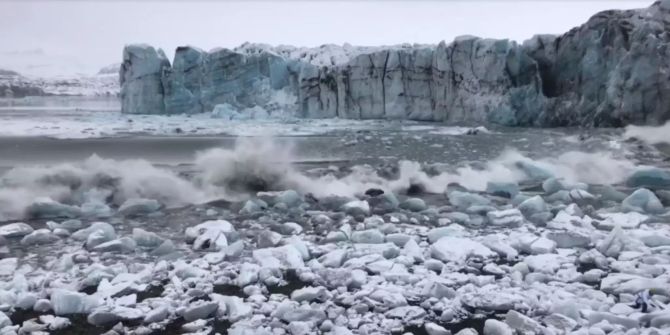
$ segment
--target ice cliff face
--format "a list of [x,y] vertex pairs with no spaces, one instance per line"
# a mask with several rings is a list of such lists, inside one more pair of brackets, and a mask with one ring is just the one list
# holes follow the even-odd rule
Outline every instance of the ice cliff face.
[[121,72],[123,112],[164,114],[210,112],[218,104],[228,104],[239,110],[259,106],[271,111],[281,109],[300,117],[315,118],[405,119],[455,122],[459,121],[488,122],[510,125],[566,126],[571,125],[617,126],[632,123],[657,124],[670,118],[669,36],[670,0],[663,0],[646,9],[626,11],[608,11],[595,15],[585,24],[561,36],[537,36],[521,45],[512,41],[462,37],[449,44],[443,42],[436,46],[405,45],[385,48],[366,48],[326,46],[313,49],[246,44],[234,50],[220,49],[207,52],[191,47],[178,47],[172,66],[161,51],[145,45],[132,45],[125,48]]

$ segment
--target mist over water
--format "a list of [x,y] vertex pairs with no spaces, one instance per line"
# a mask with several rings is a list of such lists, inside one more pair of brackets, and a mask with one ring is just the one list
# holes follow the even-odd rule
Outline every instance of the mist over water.
[[310,193],[319,198],[333,195],[351,197],[363,194],[368,188],[378,188],[388,191],[403,192],[413,185],[419,185],[428,193],[443,193],[449,183],[457,183],[474,191],[484,191],[488,182],[521,182],[533,179],[533,173],[550,174],[570,182],[581,182],[591,184],[616,184],[622,182],[636,167],[631,160],[603,151],[593,153],[570,151],[555,157],[532,159],[510,147],[492,160],[445,168],[436,173],[423,163],[400,159],[393,175],[369,165],[354,164],[345,170],[329,170],[316,174],[299,169],[293,164],[297,159],[292,145],[279,144],[271,137],[258,138],[238,138],[233,148],[216,148],[198,152],[193,159],[193,175],[181,174],[170,168],[156,166],[145,160],[116,160],[93,156],[80,162],[61,164],[53,166],[16,167],[6,172],[0,179],[0,218],[4,220],[25,218],[28,209],[36,199],[49,198],[60,203],[75,206],[90,204],[104,204],[116,208],[129,199],[138,198],[156,199],[166,207],[177,207],[220,199],[240,202],[259,191],[275,191],[293,189],[304,194]]

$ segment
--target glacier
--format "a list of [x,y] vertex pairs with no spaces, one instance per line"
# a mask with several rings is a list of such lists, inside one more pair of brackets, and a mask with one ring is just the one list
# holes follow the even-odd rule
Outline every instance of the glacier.
[[437,45],[401,45],[389,47],[362,47],[326,45],[313,49],[247,43],[237,48],[206,51],[190,46],[179,47],[171,64],[162,50],[143,44],[127,45],[124,50],[120,73],[122,112],[134,114],[181,114],[210,113],[218,105],[233,106],[238,112],[261,106],[270,115],[280,112],[303,118],[398,119],[429,121],[492,123],[511,126],[621,126],[631,124],[661,124],[670,118],[670,78],[666,75],[670,69],[670,39],[667,24],[670,19],[670,0],[662,0],[645,9],[607,11],[596,14],[584,24],[560,36],[538,35],[521,44],[513,41],[463,36],[448,44],[443,41]]

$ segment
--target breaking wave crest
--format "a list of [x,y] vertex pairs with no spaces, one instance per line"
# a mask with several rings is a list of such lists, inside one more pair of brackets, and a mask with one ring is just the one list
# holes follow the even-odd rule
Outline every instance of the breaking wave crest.
[[670,143],[670,122],[666,122],[663,126],[627,126],[624,135],[625,138],[636,138],[648,143],[651,144]]
[[0,180],[0,220],[23,218],[36,199],[45,197],[66,205],[102,204],[115,207],[132,198],[145,198],[157,200],[167,207],[173,207],[201,203],[215,199],[242,200],[259,191],[293,189],[319,197],[334,195],[352,197],[363,193],[370,188],[380,188],[387,191],[401,192],[413,185],[419,185],[428,193],[442,193],[450,183],[456,183],[475,191],[484,191],[488,182],[519,182],[531,179],[541,179],[550,176],[562,177],[569,181],[593,184],[612,184],[622,182],[635,168],[634,162],[604,153],[568,152],[557,157],[533,160],[510,148],[491,161],[460,166],[449,166],[436,172],[418,162],[400,161],[392,177],[368,165],[352,166],[344,172],[315,175],[301,171],[291,163],[296,160],[291,146],[277,144],[268,138],[240,138],[233,149],[217,148],[198,153],[194,159],[195,174],[191,176],[181,175],[170,169],[155,166],[144,160],[126,160],[120,161],[93,156],[81,162],[45,167],[17,167],[5,173]]

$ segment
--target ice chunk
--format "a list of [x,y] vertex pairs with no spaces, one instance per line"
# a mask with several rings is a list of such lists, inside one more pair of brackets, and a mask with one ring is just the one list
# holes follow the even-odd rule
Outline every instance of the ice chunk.
[[400,208],[410,211],[415,212],[420,212],[426,209],[427,207],[423,199],[417,198],[408,198],[399,205]]
[[113,226],[105,222],[96,222],[92,224],[87,228],[81,229],[73,233],[72,236],[75,240],[86,241],[91,234],[99,230],[103,231],[104,235],[116,237],[116,234]]
[[401,247],[405,246],[408,241],[413,238],[412,236],[407,234],[401,233],[392,233],[385,236],[387,242],[390,242],[394,244],[399,247]]
[[591,241],[590,235],[579,231],[571,230],[567,230],[565,231],[552,231],[547,233],[546,237],[551,240],[555,242],[558,248],[586,248],[590,245]]
[[286,322],[301,321],[309,321],[319,323],[326,319],[326,315],[323,310],[316,306],[313,307],[308,305],[298,305],[293,302],[285,302],[279,304],[272,315]]
[[172,253],[176,251],[176,247],[172,241],[170,240],[165,240],[162,244],[153,250],[151,251],[151,255],[156,256],[164,256]]
[[399,306],[401,307],[396,307],[392,309],[385,313],[386,318],[402,319],[404,323],[408,323],[413,320],[423,319],[428,314],[423,308],[416,306]]
[[358,200],[348,202],[342,206],[341,210],[351,215],[363,215],[368,216],[370,213],[370,207],[367,201]]
[[99,229],[95,230],[87,236],[86,241],[86,248],[92,249],[99,245],[113,240],[116,238],[116,234],[113,228],[109,225],[106,226],[101,224]]
[[33,310],[40,313],[45,313],[53,309],[50,301],[46,299],[38,299],[33,306]]
[[194,249],[198,250],[207,249],[218,251],[223,249],[228,246],[228,236],[232,236],[235,230],[233,226],[228,221],[222,220],[213,220],[211,221],[207,221],[192,227],[187,228],[185,233],[188,240],[192,240]]
[[517,183],[492,182],[488,182],[487,185],[486,192],[493,195],[508,198],[514,198],[520,192],[519,187]]
[[20,243],[27,246],[38,244],[46,244],[53,243],[60,240],[59,237],[54,234],[48,229],[39,229],[23,237]]
[[215,230],[223,232],[225,234],[229,234],[235,231],[234,226],[229,222],[225,220],[209,220],[211,221],[206,221],[193,227],[186,228],[185,234],[188,241],[193,241],[207,230]]
[[577,321],[573,320],[573,319],[558,313],[553,313],[543,319],[544,323],[548,326],[552,327],[560,331],[568,332],[574,329],[577,325]]
[[542,254],[538,255],[527,256],[523,261],[529,266],[532,271],[545,273],[550,274],[555,273],[562,265],[564,263],[568,262],[565,257],[557,254]]
[[655,231],[643,230],[637,229],[630,232],[636,238],[643,242],[646,246],[651,247],[670,246],[670,236],[664,233],[659,231]]
[[556,247],[556,242],[553,241],[549,239],[542,237],[541,237],[537,239],[530,245],[530,249],[531,253],[535,255],[540,254],[552,253],[555,251]]
[[90,296],[83,293],[75,292],[62,289],[55,289],[51,295],[51,304],[55,314],[57,315],[80,314],[89,314],[92,310],[101,305],[102,301],[96,296]]
[[66,328],[70,326],[71,324],[70,320],[66,318],[53,316],[51,315],[41,315],[40,314],[39,319],[42,324],[46,325],[49,330],[58,330]]
[[352,233],[351,240],[355,243],[384,243],[384,235],[377,229],[370,229],[368,230],[360,231],[356,231]]
[[450,203],[459,209],[464,210],[472,206],[488,206],[492,203],[488,198],[477,194],[459,191],[453,191],[448,193],[448,198]]
[[542,327],[540,323],[514,310],[510,310],[506,315],[505,319],[505,323],[513,329],[521,333],[526,334],[533,333],[538,334],[542,333]]
[[140,228],[134,228],[132,231],[133,240],[134,239],[138,246],[142,247],[151,248],[155,248],[161,245],[164,241],[163,239],[153,232],[149,232]]
[[5,276],[14,275],[15,270],[18,266],[18,259],[16,258],[3,258],[5,259],[0,259],[0,276]]
[[530,198],[522,202],[517,208],[525,215],[530,216],[537,213],[545,212],[548,210],[548,206],[542,197],[538,195]]
[[153,199],[137,198],[130,198],[123,203],[118,210],[119,214],[127,216],[139,215],[143,215],[151,213],[160,210],[161,206],[159,202]]
[[81,217],[100,218],[106,218],[112,216],[112,210],[107,204],[97,201],[91,201],[81,204]]
[[87,322],[93,325],[100,326],[113,324],[122,321],[132,321],[144,319],[144,313],[140,310],[122,306],[116,306],[112,308],[108,307],[102,307],[95,310],[90,313],[87,318]]
[[307,301],[311,301],[316,300],[325,301],[328,297],[328,290],[324,287],[307,287],[300,289],[296,290],[291,293],[291,299],[298,302]]
[[352,288],[361,288],[366,282],[367,284],[367,278],[368,276],[366,272],[362,270],[359,269],[355,269],[351,271],[351,274],[347,282],[347,285]]
[[635,191],[622,202],[622,208],[627,211],[631,211],[643,213],[659,214],[664,212],[663,205],[653,192],[647,189],[642,188]]
[[645,215],[635,212],[631,212],[627,213],[600,213],[599,215],[605,219],[597,223],[597,228],[604,230],[611,230],[618,226],[624,229],[633,229],[639,227],[640,224],[646,221],[649,217]]
[[596,197],[587,191],[582,189],[573,189],[569,191],[569,196],[571,201],[578,204],[583,205],[591,204],[595,202],[596,198]]
[[72,218],[78,217],[82,214],[79,207],[62,204],[53,200],[52,198],[45,197],[35,199],[33,203],[26,210],[29,217],[40,218],[57,218],[61,217]]
[[296,269],[304,267],[302,255],[293,245],[286,245],[281,247],[258,249],[253,251],[253,257],[263,268],[281,268]]
[[58,227],[61,228],[65,229],[71,232],[75,232],[83,228],[83,225],[81,221],[76,219],[70,219],[72,220],[67,220],[62,222]]
[[121,237],[123,238],[116,239],[98,244],[92,248],[93,251],[102,252],[110,252],[129,253],[134,251],[136,247],[136,242],[132,238],[128,237]]
[[551,194],[555,193],[559,191],[568,189],[568,187],[566,187],[564,179],[552,177],[547,179],[542,183],[542,187],[545,193],[547,194]]
[[0,227],[0,236],[9,238],[14,237],[21,237],[29,234],[34,231],[32,227],[25,223],[21,222],[13,223],[4,225]]
[[231,105],[227,103],[219,104],[215,105],[211,113],[211,118],[216,118],[228,120],[235,120],[241,118],[241,114]]
[[523,161],[518,161],[514,164],[523,172],[524,172],[529,179],[534,180],[545,180],[554,177],[553,173],[539,166],[533,162]]
[[258,281],[260,268],[258,265],[250,263],[245,263],[240,266],[239,274],[236,279],[236,285],[242,287],[252,284]]
[[336,268],[341,266],[344,261],[345,261],[347,253],[345,249],[336,249],[327,253],[319,258],[319,262],[326,267],[332,267]]
[[211,295],[212,299],[216,301],[220,301],[225,304],[228,315],[228,320],[233,323],[248,317],[252,315],[253,311],[252,307],[248,304],[245,303],[243,299],[235,296],[219,296],[218,299],[215,295]]
[[431,322],[429,322],[424,325],[425,330],[428,335],[451,335],[451,332],[447,330],[443,327]]
[[610,313],[604,312],[599,312],[591,311],[587,316],[590,326],[601,322],[604,320],[612,324],[620,325],[627,329],[636,328],[640,325],[637,320],[631,318],[619,316]]
[[514,335],[514,331],[506,324],[500,321],[493,319],[489,319],[485,321],[485,322],[483,331],[484,335]]
[[302,233],[303,229],[303,227],[297,223],[293,222],[286,222],[282,224],[282,232],[288,235],[298,235]]
[[638,188],[641,187],[647,187],[653,189],[662,188],[666,188],[670,187],[670,171],[658,168],[649,168],[636,171],[631,175],[627,178],[626,184],[630,187]]
[[214,302],[210,302],[196,301],[186,308],[183,313],[183,318],[188,322],[200,319],[204,319],[208,317],[214,313],[218,308],[218,303]]
[[467,232],[464,227],[457,224],[453,224],[448,226],[431,229],[428,233],[427,236],[430,243],[434,243],[443,237],[447,236],[451,236],[460,237],[465,236]]
[[264,248],[277,246],[281,242],[282,238],[281,234],[268,230],[264,230],[259,232],[257,236],[257,248]]
[[294,190],[285,190],[287,191],[273,192],[260,192],[257,194],[258,198],[266,202],[269,206],[273,206],[279,203],[285,204],[289,207],[297,206],[303,202],[303,198],[299,193]]
[[614,188],[613,186],[609,185],[605,185],[600,192],[600,199],[604,201],[613,201],[620,202],[624,200],[627,196],[626,194]]
[[487,213],[487,217],[490,223],[491,224],[497,226],[513,227],[517,227],[521,225],[524,221],[524,217],[518,209],[512,209],[497,211],[492,211]]
[[504,257],[509,260],[515,259],[518,255],[518,251],[508,244],[501,240],[500,235],[487,235],[482,240],[482,244],[483,244],[500,255]]
[[146,314],[143,321],[145,324],[149,324],[159,322],[164,320],[168,317],[169,313],[169,311],[166,306],[159,306]]
[[250,199],[246,201],[244,206],[240,209],[239,213],[242,214],[251,214],[263,211],[265,209],[269,206],[263,201],[259,199]]
[[454,262],[460,264],[465,263],[466,260],[471,257],[488,258],[495,257],[497,254],[478,242],[465,238],[447,236],[441,238],[431,246],[431,256],[444,262]]
[[223,249],[228,246],[226,235],[222,231],[215,229],[206,229],[203,233],[198,236],[193,243],[194,250],[211,250],[218,251]]
[[626,244],[623,230],[617,225],[610,233],[606,238],[600,241],[596,244],[596,248],[599,252],[608,257],[612,257],[617,258],[624,249]]
[[10,326],[12,325],[12,321],[10,319],[5,313],[1,312],[0,313],[0,329],[4,328],[5,327]]

